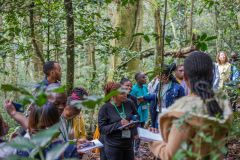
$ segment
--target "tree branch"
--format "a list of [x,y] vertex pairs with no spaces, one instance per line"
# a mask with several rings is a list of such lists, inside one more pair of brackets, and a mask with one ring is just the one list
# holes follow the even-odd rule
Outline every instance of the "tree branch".
[[[184,58],[190,53],[197,50],[196,46],[189,46],[191,47],[186,47],[179,50],[172,51],[168,51],[164,52],[164,56],[171,56],[175,58]],[[140,57],[140,59],[149,58],[147,57],[153,56],[155,52],[155,48],[150,48],[148,49],[147,49],[143,51],[137,53],[137,54],[130,58],[126,61],[117,66],[116,69],[117,69],[121,68],[125,66],[133,59],[137,57]]]

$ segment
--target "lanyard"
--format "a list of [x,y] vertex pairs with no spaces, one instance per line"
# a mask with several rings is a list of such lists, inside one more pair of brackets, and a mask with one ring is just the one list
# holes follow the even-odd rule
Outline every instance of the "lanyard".
[[112,104],[121,118],[124,119],[126,118],[126,113],[125,112],[123,102],[122,105],[122,112],[119,111],[117,107],[114,103],[113,101]]

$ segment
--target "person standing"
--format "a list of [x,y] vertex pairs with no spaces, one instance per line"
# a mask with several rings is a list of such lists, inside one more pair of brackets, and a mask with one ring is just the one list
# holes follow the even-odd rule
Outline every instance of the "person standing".
[[233,52],[231,55],[231,75],[230,79],[233,83],[234,82],[240,81],[240,73],[239,68],[240,66],[238,62],[239,62],[238,55],[237,53]]
[[45,76],[45,78],[39,83],[35,86],[35,88],[34,92],[36,92],[41,89],[45,90],[48,86],[49,85],[53,83],[59,83],[60,85],[61,79],[61,68],[60,64],[55,61],[50,61],[46,62],[43,66],[43,72]]
[[132,83],[129,79],[125,78],[122,78],[120,82],[122,88],[127,90],[128,91],[127,94],[127,98],[133,101],[134,105],[135,105],[137,111],[137,106],[138,106],[137,102],[137,98],[134,96],[130,94],[130,93],[132,89]]
[[[184,77],[191,91],[190,95],[182,97],[173,104],[165,114],[161,115],[160,120],[161,133],[164,141],[157,141],[149,143],[150,151],[158,158],[165,160],[173,159],[174,155],[181,149],[181,144],[184,144],[184,151],[180,153],[188,153],[189,150],[185,151],[185,149],[190,149],[192,154],[188,154],[184,155],[184,159],[214,159],[210,156],[218,157],[218,159],[223,159],[221,152],[225,144],[224,140],[229,128],[227,127],[231,122],[232,113],[229,105],[229,101],[221,95],[215,95],[212,89],[213,71],[213,63],[209,55],[198,51],[192,53],[186,58],[184,63],[185,71]],[[206,141],[206,137],[211,137],[211,141]]]
[[126,91],[121,89],[121,83],[110,82],[105,85],[104,90],[106,95],[115,90],[119,90],[121,94],[114,96],[100,108],[98,116],[98,124],[101,136],[102,136],[104,145],[104,152],[108,160],[134,160],[133,141],[135,135],[133,135],[135,127],[128,127],[121,129],[119,128],[125,125],[129,124],[132,119],[136,114],[135,107],[132,101],[128,100],[127,97]]
[[221,51],[221,52],[218,53],[216,59],[216,61],[218,66],[220,77],[219,86],[220,90],[222,87],[223,89],[224,83],[229,82],[231,73],[231,65],[228,61],[228,58],[226,52]]
[[[141,99],[148,94],[148,89],[146,83],[146,76],[143,72],[139,72],[135,74],[135,79],[137,83],[135,84],[134,85],[131,92],[130,93],[131,95],[136,97],[137,99]],[[149,106],[148,102],[144,101],[141,101],[138,105],[138,110],[137,110],[140,117],[141,126],[144,127],[145,123],[148,119],[148,114]]]
[[185,95],[191,94],[190,93],[190,89],[188,88],[186,83],[184,79],[184,68],[183,64],[179,64],[179,66],[178,64],[175,70],[175,76],[177,81],[184,89]]
[[[157,132],[158,127],[159,125],[158,121],[158,117],[159,113],[161,114],[167,111],[170,105],[171,105],[178,99],[184,96],[185,96],[184,89],[175,79],[175,78],[172,73],[175,69],[174,67],[175,65],[173,64],[171,65],[164,65],[160,81],[162,85],[160,93],[160,100],[158,100],[159,88],[160,88],[159,85],[158,85],[154,94],[149,94],[143,97],[143,98],[145,101],[149,101],[151,104],[150,110],[151,114],[151,129]],[[161,102],[160,103],[160,104],[157,103]]]

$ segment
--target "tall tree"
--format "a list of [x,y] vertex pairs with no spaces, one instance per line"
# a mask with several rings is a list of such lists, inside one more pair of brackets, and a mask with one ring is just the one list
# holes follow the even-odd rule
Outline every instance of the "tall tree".
[[31,32],[32,43],[36,54],[41,61],[43,64],[44,62],[44,57],[42,52],[37,41],[35,31],[34,15],[34,12],[35,4],[34,0],[31,3],[29,12],[30,14],[29,16]]
[[[116,8],[113,14],[113,27],[117,27],[122,29],[124,33],[124,36],[114,41],[114,45],[118,47],[120,47],[128,49],[132,51],[137,51],[137,52],[141,51],[142,44],[142,40],[141,36],[134,36],[134,34],[143,32],[142,31],[143,21],[143,0],[137,0],[133,3],[129,3],[125,5],[121,5],[119,1],[115,1]],[[140,68],[140,59],[136,57],[136,58],[131,59],[131,60],[127,65],[127,70],[129,73],[138,71]],[[122,59],[118,56],[120,55],[116,55],[115,54],[113,62],[112,60],[112,65],[114,68],[120,64]]]
[[67,86],[67,93],[69,94],[73,88],[74,84],[74,18],[73,11],[72,0],[64,0],[64,4],[66,13],[66,17],[67,35],[67,46],[66,50],[67,64],[67,76],[66,80]]
[[32,57],[34,68],[34,79],[37,80],[41,77],[42,73],[42,67],[45,61],[43,51],[43,45],[39,37],[41,36],[38,34],[36,34],[35,19],[40,19],[34,14],[35,8],[35,1],[33,0],[31,3],[29,13],[29,21],[31,37],[33,48],[35,53]]
[[155,16],[154,14],[155,22],[155,33],[157,34],[156,41],[155,59],[155,70],[156,72],[158,68],[162,61],[163,45],[162,33],[162,29],[161,14],[160,16],[161,10],[160,8],[159,5],[155,11]]

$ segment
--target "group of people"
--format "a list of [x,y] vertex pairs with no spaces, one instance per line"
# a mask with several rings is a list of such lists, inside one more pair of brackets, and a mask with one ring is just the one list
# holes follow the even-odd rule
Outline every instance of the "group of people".
[[[10,100],[6,100],[4,104],[5,109],[10,116],[12,118],[22,127],[15,132],[9,137],[12,139],[18,136],[23,136],[30,139],[33,135],[54,125],[59,124],[59,130],[61,134],[58,138],[54,139],[52,143],[48,147],[44,149],[44,157],[50,149],[55,147],[60,144],[67,142],[72,139],[78,139],[77,145],[69,145],[59,158],[59,159],[66,158],[81,158],[82,154],[78,150],[82,143],[86,142],[87,135],[85,130],[85,126],[83,117],[81,113],[81,109],[77,108],[72,102],[76,101],[83,100],[85,96],[88,96],[88,92],[84,88],[80,87],[74,88],[69,96],[64,93],[55,92],[55,90],[61,87],[61,67],[57,62],[53,61],[49,61],[44,64],[43,69],[46,78],[40,83],[36,85],[33,94],[36,96],[42,92],[44,92],[47,96],[47,102],[42,106],[38,106],[35,104],[31,104],[24,113],[18,112],[15,106],[16,102]],[[9,155],[15,154],[22,157],[28,157],[30,152],[26,151],[13,149],[3,150],[0,149],[0,159],[5,158]],[[0,125],[5,124],[1,128],[1,137],[2,137],[7,133],[8,127],[7,123],[3,121],[2,117],[0,115]],[[1,138],[2,146],[4,143],[3,138]],[[2,131],[3,127],[5,131]]]
[[[135,85],[127,78],[122,78],[120,82],[108,82],[104,87],[104,91],[105,95],[117,90],[120,94],[113,96],[101,106],[98,115],[99,140],[103,143],[104,147],[100,149],[100,160],[133,160],[139,149],[140,141],[136,127],[148,127],[147,123],[150,115],[151,122],[149,130],[162,135],[164,141],[155,141],[149,143],[149,147],[152,153],[157,157],[164,160],[172,159],[177,152],[181,148],[181,144],[186,143],[188,148],[196,154],[187,154],[185,158],[195,159],[197,155],[199,159],[209,158],[211,150],[213,151],[221,158],[221,147],[225,145],[224,140],[227,133],[227,127],[231,119],[232,110],[227,98],[223,98],[222,93],[215,93],[213,90],[221,88],[226,82],[239,80],[239,72],[234,63],[228,65],[227,56],[224,52],[220,52],[217,57],[217,66],[208,54],[197,51],[193,52],[185,59],[184,64],[177,65],[173,64],[163,66],[161,74],[156,77],[147,85],[147,77],[142,71],[135,74]],[[25,136],[29,138],[34,134],[55,124],[59,123],[61,135],[50,147],[54,147],[54,145],[68,141],[70,139],[79,139],[79,143],[75,146],[69,146],[63,154],[65,158],[80,158],[83,153],[77,152],[82,143],[87,143],[81,110],[72,105],[71,101],[76,100],[83,100],[88,94],[84,88],[80,87],[74,89],[69,97],[64,93],[57,93],[52,91],[60,86],[61,74],[61,69],[58,63],[51,61],[45,64],[43,70],[47,78],[40,84],[36,86],[36,90],[44,90],[48,97],[48,102],[43,106],[37,106],[33,103],[29,108],[27,116],[17,112],[11,100],[6,100],[4,106],[10,116],[14,119],[22,126]],[[212,136],[219,143],[216,147],[210,143],[203,140],[202,132]],[[7,133],[7,125],[0,117],[0,137]],[[20,151],[16,151],[17,155],[28,156],[26,152]],[[229,75],[225,73],[230,69]]]

